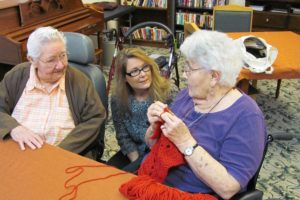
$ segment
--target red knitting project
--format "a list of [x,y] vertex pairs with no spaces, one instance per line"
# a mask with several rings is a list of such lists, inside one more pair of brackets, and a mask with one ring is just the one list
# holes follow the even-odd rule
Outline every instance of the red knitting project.
[[[156,122],[156,128],[151,139],[159,138],[155,145],[152,147],[151,151],[145,160],[142,164],[138,171],[138,177],[132,179],[128,182],[123,184],[119,189],[121,193],[131,200],[197,200],[217,200],[214,196],[206,194],[192,194],[185,192],[179,190],[175,188],[171,188],[160,183],[164,181],[167,175],[170,168],[178,166],[183,164],[186,162],[182,154],[172,142],[166,137],[162,133],[160,127],[165,122]],[[170,112],[169,108],[165,108],[163,112]]]

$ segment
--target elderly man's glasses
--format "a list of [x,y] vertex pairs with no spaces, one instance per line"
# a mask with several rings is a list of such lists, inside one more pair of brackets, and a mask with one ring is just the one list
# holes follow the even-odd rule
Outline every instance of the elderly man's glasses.
[[143,65],[143,67],[139,69],[135,69],[130,72],[127,73],[126,71],[126,75],[133,77],[137,76],[142,72],[140,71],[146,72],[150,71],[151,67],[152,66],[148,64],[144,64],[146,65]]
[[42,62],[50,66],[56,66],[60,60],[63,64],[64,63],[67,61],[67,55],[69,55],[65,52],[63,53],[60,54],[60,55],[50,58],[47,60],[43,60],[39,58],[38,59]]

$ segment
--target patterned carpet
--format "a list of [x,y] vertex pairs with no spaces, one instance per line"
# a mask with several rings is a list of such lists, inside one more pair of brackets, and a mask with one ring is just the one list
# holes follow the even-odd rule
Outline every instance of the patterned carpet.
[[[259,94],[257,96],[256,101],[264,113],[268,127],[268,133],[273,135],[274,140],[270,145],[259,176],[257,188],[264,192],[264,199],[292,200],[300,199],[300,157],[298,154],[300,151],[300,80],[283,80],[282,82],[279,99],[275,99],[276,81],[258,81]],[[109,117],[106,128],[106,147],[103,157],[104,161],[108,159],[117,152],[119,148],[115,138],[115,133],[110,115]],[[154,54],[168,55],[168,49],[150,48],[143,48],[149,54]],[[178,63],[181,74],[182,72],[183,59],[180,58]],[[182,80],[180,87],[184,88],[184,83]],[[108,72],[108,67],[104,67],[104,71]]]

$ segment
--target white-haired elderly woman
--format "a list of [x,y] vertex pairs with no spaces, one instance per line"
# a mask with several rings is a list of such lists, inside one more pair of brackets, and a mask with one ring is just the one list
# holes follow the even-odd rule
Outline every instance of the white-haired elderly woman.
[[51,27],[41,27],[36,30],[29,36],[27,44],[28,58],[29,62],[20,64],[11,69],[5,76],[0,85],[0,136],[2,139],[11,138],[24,150],[27,146],[31,149],[41,148],[45,142],[46,143],[57,146],[75,153],[82,154],[86,154],[90,145],[95,142],[99,132],[100,127],[106,116],[105,110],[97,93],[91,81],[84,75],[80,72],[68,66],[66,43],[63,33]]
[[[238,75],[243,65],[240,51],[232,39],[225,34],[218,32],[201,30],[194,33],[184,41],[180,48],[186,59],[184,73],[187,80],[187,88],[178,94],[171,108],[172,113],[164,112],[165,104],[158,102],[151,105],[148,110],[148,119],[154,129],[156,122],[162,119],[165,123],[161,127],[163,134],[170,139],[184,156],[187,163],[171,169],[164,183],[170,186],[192,193],[216,193],[224,199],[229,199],[235,194],[246,189],[247,184],[257,170],[262,158],[266,139],[266,127],[263,115],[255,101],[235,87]],[[151,143],[149,136],[152,132],[147,132],[147,143]]]

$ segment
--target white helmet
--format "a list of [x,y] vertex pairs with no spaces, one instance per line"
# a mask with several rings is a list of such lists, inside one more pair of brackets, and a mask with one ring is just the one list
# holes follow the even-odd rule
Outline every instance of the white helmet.
[[236,39],[236,41],[242,50],[243,60],[245,64],[245,68],[249,69],[251,72],[256,73],[262,73],[271,74],[274,70],[272,66],[278,54],[278,49],[268,44],[264,39],[254,36],[249,35],[251,36],[245,36],[241,37],[238,39]]

